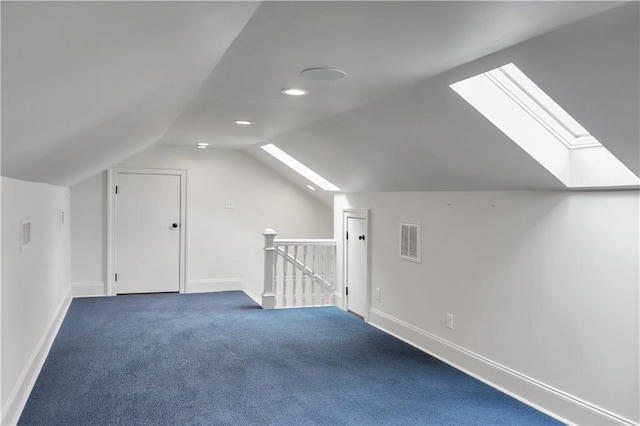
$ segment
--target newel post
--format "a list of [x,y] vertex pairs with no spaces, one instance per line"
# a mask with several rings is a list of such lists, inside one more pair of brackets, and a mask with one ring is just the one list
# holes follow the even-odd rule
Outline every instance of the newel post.
[[262,295],[262,309],[275,309],[274,277],[273,269],[275,260],[275,251],[274,240],[277,233],[272,229],[266,229],[262,234],[264,237],[264,287]]

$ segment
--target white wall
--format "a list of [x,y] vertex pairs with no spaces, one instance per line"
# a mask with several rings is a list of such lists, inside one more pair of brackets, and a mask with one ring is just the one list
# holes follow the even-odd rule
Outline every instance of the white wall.
[[[2,420],[2,415],[4,412],[4,393],[2,389],[3,377],[2,370],[2,339],[1,337],[2,327],[2,264],[1,260],[2,258],[2,245],[0,241],[0,423]],[[3,235],[2,230],[2,192],[1,177],[0,179],[0,236]],[[0,142],[0,173],[1,171],[1,144]],[[0,117],[1,115],[1,106],[0,108]],[[0,14],[1,12],[1,4],[0,6]],[[1,34],[1,28],[0,31]]]
[[106,237],[107,215],[107,198],[106,193],[107,173],[101,173],[82,182],[71,189],[71,207],[73,218],[71,226],[71,241],[72,261],[71,278],[74,288],[74,294],[79,296],[96,292],[104,293],[104,284],[106,276]]
[[[263,271],[262,230],[273,227],[278,233],[278,238],[332,238],[332,208],[319,202],[304,190],[292,184],[251,156],[239,150],[215,149],[204,150],[188,147],[173,147],[160,145],[151,148],[119,164],[120,167],[187,169],[187,291],[238,280],[257,296],[262,292]],[[72,227],[72,280],[78,292],[83,286],[95,288],[94,282],[102,286],[106,279],[106,194],[106,180],[104,172],[71,188],[71,204],[74,221]],[[226,199],[234,199],[235,209],[225,209]]]
[[[69,189],[37,183],[28,182],[2,177],[2,314],[1,338],[2,344],[2,410],[3,424],[10,423],[25,401],[33,381],[39,370],[39,363],[43,361],[53,335],[69,301],[70,273]],[[20,251],[20,229],[21,219],[31,218],[31,243],[26,250]],[[61,227],[59,217],[60,210],[65,211],[66,223]]]
[[[609,423],[618,416],[638,423],[640,394],[639,377],[639,195],[637,191],[613,192],[423,192],[338,194],[335,198],[334,217],[336,238],[342,234],[342,208],[370,208],[370,286],[381,289],[381,300],[372,299],[371,322],[388,330],[540,406],[577,423]],[[399,259],[399,225],[401,221],[422,223],[422,264]],[[454,330],[446,329],[446,313],[454,314]],[[539,389],[529,379],[540,382],[543,388]],[[569,404],[562,402],[562,395],[568,396]]]

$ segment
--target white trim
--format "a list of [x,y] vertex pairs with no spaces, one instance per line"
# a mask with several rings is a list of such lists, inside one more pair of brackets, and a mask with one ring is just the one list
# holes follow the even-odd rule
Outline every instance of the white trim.
[[307,245],[330,246],[336,246],[336,241],[332,239],[274,239],[274,245]]
[[261,297],[257,294],[252,291],[245,286],[244,285],[242,291],[248,296],[259,306],[261,306]]
[[[365,221],[366,236],[365,243],[366,250],[365,281],[366,303],[364,315],[364,321],[369,323],[369,313],[371,306],[371,296],[369,277],[369,245],[370,241],[369,222],[369,209],[350,208],[346,209],[343,209],[343,219],[341,237],[335,241],[342,246],[342,255],[343,259],[342,268],[342,282],[343,290],[342,294],[345,294],[344,289],[346,286],[347,275],[348,253],[345,242],[346,241],[347,221],[348,218],[355,218],[364,219]],[[345,295],[342,299],[342,307],[344,310],[348,310],[348,300],[349,296]]]
[[72,300],[72,297],[66,297],[61,303],[31,355],[8,398],[6,404],[3,408],[1,425],[15,425],[18,421],[40,372],[48,355],[59,329],[64,319]]
[[244,287],[240,279],[236,278],[224,278],[222,279],[202,279],[188,280],[185,293],[204,293],[211,292],[234,291],[243,291]]
[[340,308],[344,306],[345,302],[343,295],[343,293],[340,293],[336,291],[335,290],[333,294],[334,298],[334,306],[338,307]]
[[115,222],[115,215],[113,212],[115,208],[114,191],[116,179],[116,169],[108,169],[107,178],[107,186],[106,190],[107,194],[107,230],[106,267],[107,271],[106,290],[106,296],[115,296],[114,275],[114,268],[115,257],[112,252],[115,250],[115,227],[113,222]]
[[571,149],[603,146],[571,116],[512,63],[483,73],[494,85],[510,97],[514,103],[524,110],[559,141]]
[[242,291],[259,305],[261,305],[261,297],[252,291],[238,278],[225,278],[221,279],[196,279],[188,281],[185,293],[203,293],[229,291]]
[[176,175],[180,176],[180,228],[179,281],[179,292],[184,294],[185,290],[187,272],[186,267],[186,236],[188,228],[187,219],[187,171],[182,169],[159,169],[131,168],[115,167],[108,170],[107,189],[107,271],[106,296],[116,296],[114,277],[115,271],[115,260],[117,219],[116,210],[115,189],[118,174],[146,174],[169,175]]
[[590,403],[473,352],[376,309],[370,309],[371,325],[423,351],[465,373],[566,424],[614,424],[628,426],[638,425],[637,423]]
[[78,282],[71,284],[71,289],[70,296],[75,298],[78,297],[99,297],[106,296],[105,285],[103,282]]

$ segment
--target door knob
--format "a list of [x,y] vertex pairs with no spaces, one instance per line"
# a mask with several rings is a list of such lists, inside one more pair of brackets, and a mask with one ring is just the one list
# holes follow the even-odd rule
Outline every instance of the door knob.
[[178,224],[177,223],[173,223],[172,226],[173,228],[177,228],[178,226]]
[[357,238],[360,240],[365,240],[365,235],[361,235]]

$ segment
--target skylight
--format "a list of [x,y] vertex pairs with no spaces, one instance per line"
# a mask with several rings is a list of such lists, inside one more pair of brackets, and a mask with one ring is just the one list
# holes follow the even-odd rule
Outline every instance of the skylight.
[[326,191],[340,191],[340,189],[328,181],[288,154],[272,144],[269,144],[261,146],[262,149],[273,156],[277,159],[317,185],[319,187]]
[[513,64],[508,64],[449,86],[497,127],[553,174],[566,186],[572,188],[628,186],[640,185],[640,180],[581,125]]

